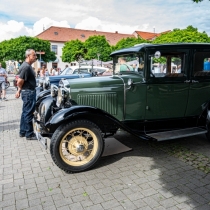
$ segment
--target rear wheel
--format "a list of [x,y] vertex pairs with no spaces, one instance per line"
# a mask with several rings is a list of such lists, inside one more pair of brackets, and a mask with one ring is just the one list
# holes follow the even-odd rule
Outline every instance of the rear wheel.
[[87,170],[93,167],[99,160],[103,152],[104,146],[104,141],[100,129],[93,123],[89,121],[83,120],[77,120],[61,126],[56,130],[52,137],[50,147],[50,152],[53,160],[57,166],[66,172],[70,173],[73,172],[79,172]]

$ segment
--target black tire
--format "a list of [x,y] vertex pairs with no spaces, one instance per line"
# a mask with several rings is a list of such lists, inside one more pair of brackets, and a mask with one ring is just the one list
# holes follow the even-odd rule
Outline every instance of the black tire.
[[55,164],[61,169],[68,173],[77,172],[81,172],[89,169],[96,165],[100,158],[103,152],[104,148],[104,142],[101,131],[95,124],[89,121],[85,120],[78,120],[65,124],[61,125],[54,133],[51,140],[50,146],[50,150],[51,156]]
[[206,134],[206,137],[209,142],[210,142],[210,132],[209,130]]

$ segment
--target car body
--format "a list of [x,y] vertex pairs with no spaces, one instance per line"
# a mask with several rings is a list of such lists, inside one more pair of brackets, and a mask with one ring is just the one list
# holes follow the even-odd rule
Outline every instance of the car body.
[[[69,172],[79,172],[89,169],[95,165],[101,157],[104,146],[104,142],[107,137],[115,134],[118,129],[122,129],[144,140],[161,141],[202,134],[206,134],[207,138],[210,139],[209,125],[210,119],[210,69],[204,71],[204,64],[210,57],[210,44],[201,44],[141,44],[133,47],[120,50],[112,53],[114,68],[114,75],[105,77],[95,77],[73,80],[64,79],[59,82],[59,87],[55,86],[51,86],[51,95],[40,95],[37,100],[35,123],[36,133],[38,138],[43,142],[43,136],[51,136],[50,150],[54,163],[63,170]],[[178,73],[174,73],[174,66],[182,66]],[[134,62],[138,66],[137,70],[130,68]]]

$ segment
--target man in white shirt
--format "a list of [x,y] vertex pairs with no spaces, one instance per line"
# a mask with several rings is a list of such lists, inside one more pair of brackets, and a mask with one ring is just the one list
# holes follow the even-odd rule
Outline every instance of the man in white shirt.
[[5,96],[6,96],[6,83],[5,85],[7,75],[6,71],[3,67],[2,69],[2,66],[0,62],[0,83],[2,91],[2,92],[1,94],[0,92],[0,97],[1,95],[2,94],[2,98],[1,96],[0,98],[0,100],[2,100],[6,101],[7,100]]

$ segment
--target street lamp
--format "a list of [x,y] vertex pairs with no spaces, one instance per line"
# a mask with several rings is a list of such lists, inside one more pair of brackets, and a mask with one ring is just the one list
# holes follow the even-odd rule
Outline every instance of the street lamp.
[[79,72],[80,70],[81,64],[84,60],[80,54],[78,57],[79,68]]
[[41,55],[44,54],[45,54],[45,52],[39,51],[35,53],[40,55],[40,69],[41,67]]
[[99,58],[101,54],[99,53],[97,53],[98,59],[99,62]]

